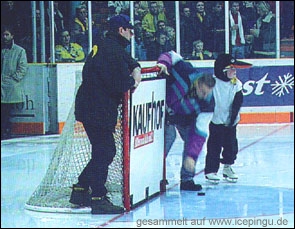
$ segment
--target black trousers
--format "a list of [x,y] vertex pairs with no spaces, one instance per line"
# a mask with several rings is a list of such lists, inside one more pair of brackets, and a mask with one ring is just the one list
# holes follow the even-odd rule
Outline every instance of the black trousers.
[[13,108],[14,104],[10,103],[1,103],[1,139],[7,137],[9,137],[4,135],[10,134],[11,128],[11,124],[10,120],[11,112]]
[[[238,150],[238,143],[236,135],[236,126],[229,127],[222,125],[217,125],[211,122],[209,126],[209,135],[207,143],[207,151],[205,169],[205,174],[212,173],[217,173],[219,169],[220,163],[225,164],[234,164],[237,156]],[[223,156],[220,159],[220,153]]]
[[90,186],[92,190],[92,197],[98,197],[105,196],[107,192],[105,185],[107,179],[108,173],[108,166],[111,164],[116,153],[116,149],[115,142],[113,135],[115,128],[113,129],[108,128],[102,125],[95,125],[92,123],[83,123],[84,127],[89,139],[92,146],[92,150],[91,159],[78,178],[78,182],[82,187],[87,188]]

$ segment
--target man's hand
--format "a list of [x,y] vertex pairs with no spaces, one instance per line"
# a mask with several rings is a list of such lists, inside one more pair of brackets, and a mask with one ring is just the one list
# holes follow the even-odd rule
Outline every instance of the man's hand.
[[131,75],[134,79],[135,80],[135,84],[134,87],[137,87],[141,81],[141,69],[142,68],[138,67],[136,68],[132,71]]
[[163,64],[159,63],[156,65],[156,66],[160,68],[159,75],[163,74],[162,73],[166,75],[169,75],[167,68],[168,67]]

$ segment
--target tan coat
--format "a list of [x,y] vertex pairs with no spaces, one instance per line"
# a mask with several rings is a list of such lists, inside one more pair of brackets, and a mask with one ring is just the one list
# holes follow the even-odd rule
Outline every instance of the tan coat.
[[2,49],[1,52],[1,103],[19,103],[24,101],[23,80],[27,72],[28,66],[26,52],[23,48],[13,43],[11,49]]

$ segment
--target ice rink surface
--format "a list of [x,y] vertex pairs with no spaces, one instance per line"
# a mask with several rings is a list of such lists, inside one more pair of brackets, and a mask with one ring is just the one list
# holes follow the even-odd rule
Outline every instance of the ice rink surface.
[[[1,228],[96,228],[100,227],[109,228],[185,228],[281,228],[294,228],[294,123],[285,124],[242,124],[238,126],[239,152],[236,162],[233,167],[239,178],[237,183],[229,183],[223,180],[217,185],[210,184],[205,180],[203,171],[205,163],[206,146],[197,161],[195,182],[202,184],[205,196],[199,196],[197,192],[179,190],[179,177],[183,144],[179,136],[173,146],[166,160],[166,174],[168,182],[167,191],[152,198],[129,212],[118,215],[99,215],[83,214],[49,213],[38,212],[25,209],[26,202],[40,183],[46,172],[52,155],[59,139],[59,135],[40,136],[17,138],[1,141]],[[221,178],[222,165],[219,172]]]

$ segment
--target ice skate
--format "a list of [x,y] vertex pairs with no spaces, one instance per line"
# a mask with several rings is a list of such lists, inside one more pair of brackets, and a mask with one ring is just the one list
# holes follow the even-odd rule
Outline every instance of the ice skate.
[[235,183],[236,181],[237,183],[238,177],[233,170],[231,166],[232,165],[224,165],[223,172],[223,176],[227,181]]
[[209,173],[205,175],[206,180],[211,183],[214,184],[218,184],[220,180],[220,179],[216,173]]

